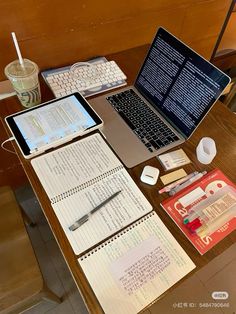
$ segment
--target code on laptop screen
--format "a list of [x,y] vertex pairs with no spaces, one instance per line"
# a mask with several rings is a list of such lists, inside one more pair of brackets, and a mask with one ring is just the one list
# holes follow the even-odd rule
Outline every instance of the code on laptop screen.
[[187,137],[193,132],[229,82],[230,78],[165,30],[160,27],[153,42],[143,65],[136,80],[135,86],[138,90],[152,105],[159,112],[176,128]]

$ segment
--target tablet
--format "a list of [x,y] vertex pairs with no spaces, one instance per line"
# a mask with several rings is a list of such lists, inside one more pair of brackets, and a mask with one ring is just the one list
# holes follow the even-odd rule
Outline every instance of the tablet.
[[22,153],[25,158],[31,158],[34,156],[44,152],[49,149],[57,146],[69,141],[78,136],[81,136],[101,127],[103,125],[103,121],[91,107],[87,101],[78,92],[70,95],[47,102],[15,114],[6,117],[5,121]]

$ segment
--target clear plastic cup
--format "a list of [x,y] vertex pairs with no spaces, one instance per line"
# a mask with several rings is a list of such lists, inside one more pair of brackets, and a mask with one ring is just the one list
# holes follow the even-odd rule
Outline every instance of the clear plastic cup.
[[23,66],[19,63],[19,60],[16,60],[8,64],[5,68],[5,74],[11,82],[16,93],[22,105],[28,108],[40,104],[41,100],[41,96],[39,83],[38,76],[39,70],[37,64],[27,59],[24,59]]
[[217,152],[215,142],[212,138],[208,137],[203,137],[200,141],[196,149],[196,152],[198,161],[202,163],[203,164],[210,164],[216,155]]

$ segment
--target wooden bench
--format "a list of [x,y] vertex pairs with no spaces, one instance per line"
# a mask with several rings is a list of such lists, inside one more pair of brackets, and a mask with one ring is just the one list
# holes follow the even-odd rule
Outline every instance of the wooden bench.
[[58,297],[46,287],[37,261],[27,232],[25,227],[20,208],[17,203],[13,192],[9,186],[0,187],[0,313],[19,313],[35,305],[44,299],[59,303],[61,302],[60,298]]

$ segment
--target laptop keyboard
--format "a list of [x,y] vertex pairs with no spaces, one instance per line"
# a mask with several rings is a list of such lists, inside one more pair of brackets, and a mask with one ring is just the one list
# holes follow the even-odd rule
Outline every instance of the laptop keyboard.
[[180,140],[167,125],[154,113],[140,97],[136,94],[134,90],[130,89],[114,95],[107,97],[108,101],[119,114],[121,117],[128,125],[131,129],[147,148],[151,152],[152,152],[158,149],[178,140]]

